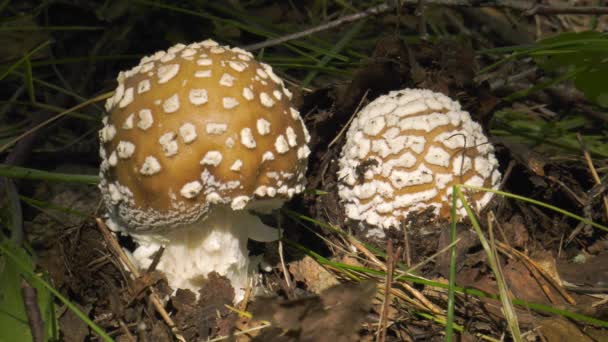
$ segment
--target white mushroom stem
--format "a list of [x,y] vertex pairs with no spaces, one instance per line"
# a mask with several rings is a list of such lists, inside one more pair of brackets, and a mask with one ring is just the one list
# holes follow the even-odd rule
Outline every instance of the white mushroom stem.
[[257,266],[258,262],[249,258],[247,246],[248,238],[264,242],[277,240],[279,236],[279,230],[270,227],[262,223],[260,219],[246,210],[233,211],[227,208],[215,207],[207,218],[197,223],[187,227],[182,227],[161,235],[132,234],[140,246],[134,251],[133,256],[140,268],[145,269],[151,264],[154,254],[161,246],[166,247],[156,269],[165,274],[172,289],[190,289],[197,295],[202,282],[210,272],[214,271],[230,280],[235,291],[235,303],[243,299],[245,291],[249,285],[249,281]]

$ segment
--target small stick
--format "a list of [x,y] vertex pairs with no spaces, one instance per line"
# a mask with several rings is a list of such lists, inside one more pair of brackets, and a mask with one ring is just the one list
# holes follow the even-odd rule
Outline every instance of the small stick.
[[[524,265],[537,281],[540,285],[541,289],[553,305],[559,302],[558,301],[554,294],[544,281],[542,280],[543,278],[539,273],[537,269],[526,261],[522,259],[522,262]],[[505,248],[499,246],[498,249],[510,258],[514,258],[512,254]]]
[[282,239],[281,221],[281,217],[279,212],[277,212],[277,217],[278,229],[281,234],[281,236],[279,240],[278,241],[278,251],[280,259],[281,265],[283,271],[286,284],[289,290],[289,296],[292,297],[293,291],[292,283],[290,277],[290,275],[285,263],[284,259]]
[[355,238],[349,234],[347,235],[346,236],[348,241],[358,250],[377,265],[385,270],[386,270],[385,265],[372,253],[362,244]]
[[154,253],[152,262],[151,263],[147,269],[147,273],[149,273],[155,271],[158,264],[161,258],[164,253],[165,248],[166,247],[162,246]]
[[[571,14],[578,14],[595,15],[608,14],[608,7],[604,6],[559,6],[537,5],[533,4],[528,0],[490,0],[481,2],[478,0],[424,0],[425,5],[440,5],[458,7],[488,7],[507,8],[522,11],[524,16],[532,16],[540,14],[548,15]],[[289,41],[301,38],[346,24],[367,18],[369,16],[382,14],[391,10],[395,7],[398,1],[387,1],[387,2],[354,14],[345,16],[311,28],[298,32],[270,39],[243,47],[244,50],[252,51],[285,43]],[[419,5],[421,0],[399,0],[400,5]]]
[[238,336],[244,335],[254,331],[261,330],[263,329],[271,326],[271,324],[267,322],[265,322],[261,324],[261,325],[244,330],[240,331],[228,336],[222,336],[209,340],[206,341],[209,342],[216,342],[221,341],[230,340],[235,337]]
[[576,301],[569,295],[563,287],[559,285],[555,279],[534,261],[525,254],[515,249],[511,248],[507,245],[497,240],[497,245],[507,251],[516,255],[522,259],[526,263],[527,263],[535,268],[568,302],[573,305],[576,305]]
[[386,270],[385,289],[383,298],[382,311],[381,311],[377,337],[376,340],[378,342],[385,342],[386,338],[386,331],[387,327],[386,325],[388,317],[388,310],[390,303],[390,295],[392,287],[394,266],[394,256],[392,240],[388,238],[387,243],[386,256],[387,254],[386,263]]
[[134,342],[138,342],[137,341],[134,336],[133,336],[129,330],[129,329],[125,322],[120,318],[119,317],[118,321],[121,329],[126,337],[128,341]]
[[361,98],[355,110],[351,116],[348,121],[342,128],[340,131],[329,144],[328,147],[329,148],[338,141],[341,136],[346,130],[350,125],[350,124],[355,117],[357,115],[355,115],[361,108],[363,104],[366,99],[370,89],[367,89]]
[[[96,218],[96,222],[99,229],[111,249],[118,258],[129,270],[135,278],[139,278],[141,274],[137,268],[126,255],[101,218]],[[175,337],[180,341],[185,342],[185,338],[180,334],[175,324],[165,309],[156,291],[153,287],[149,287],[150,295],[150,299],[153,305],[165,322],[170,328]]]
[[31,287],[28,282],[24,279],[22,279],[21,284],[21,288],[25,310],[30,328],[33,342],[44,342],[44,323],[40,311],[37,300],[37,292],[35,288]]
[[250,51],[258,50],[264,48],[282,44],[282,43],[307,36],[352,22],[360,20],[372,15],[380,14],[386,12],[393,7],[383,2],[382,4],[354,14],[345,16],[318,26],[299,32],[279,37],[243,47],[243,49]]
[[[601,180],[593,164],[591,157],[581,136],[580,132],[577,132],[577,138],[581,146],[584,157],[590,172],[596,184],[602,184]],[[603,202],[605,209],[605,216],[608,221],[608,196],[603,195]]]
[[[412,294],[412,296],[419,300],[422,304],[432,312],[436,314],[443,314],[443,310],[442,310],[430,301],[419,291],[405,282],[399,284]],[[382,262],[362,244],[358,240],[348,234],[347,236],[348,241],[358,250],[368,258],[372,261],[385,272],[387,271],[385,264]]]
[[411,267],[411,253],[409,239],[407,226],[409,225],[404,221],[402,221],[403,232],[404,236],[404,255],[406,264],[409,270]]
[[35,132],[41,128],[64,116],[81,108],[85,107],[90,104],[106,99],[112,96],[114,92],[108,92],[98,96],[76,105],[52,117],[29,129],[23,133],[1,146],[0,147],[0,153],[4,152],[7,149],[25,137]]
[[251,279],[248,286],[247,286],[243,299],[239,304],[238,310],[245,312],[247,308],[247,305],[251,296],[253,285],[253,279]]

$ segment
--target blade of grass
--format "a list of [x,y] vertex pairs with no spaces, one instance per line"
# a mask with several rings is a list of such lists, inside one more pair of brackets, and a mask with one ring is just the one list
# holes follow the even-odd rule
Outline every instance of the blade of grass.
[[24,67],[25,71],[24,75],[24,79],[27,86],[28,95],[29,95],[30,102],[34,103],[36,102],[34,85],[33,82],[33,77],[31,61],[29,57],[24,58]]
[[99,95],[96,97],[84,102],[74,106],[54,116],[34,127],[25,132],[17,137],[11,140],[0,147],[0,153],[4,152],[7,149],[24,137],[43,127],[56,120],[81,108],[93,103],[109,98],[113,93],[114,91]]
[[[346,45],[354,39],[366,22],[366,20],[358,21],[340,40],[330,51],[335,54],[344,49]],[[319,72],[316,70],[311,70],[302,82],[301,87],[307,87],[310,83],[316,76]],[[316,67],[324,67],[334,58],[329,54],[322,57],[321,61],[316,64]]]
[[[419,316],[437,323],[442,325],[446,325],[446,329],[447,328],[448,322],[442,318],[427,313],[415,311],[414,313]],[[501,342],[503,340],[496,339],[486,335],[479,333],[474,333],[474,335],[485,341],[497,342]],[[452,324],[454,325],[453,329],[456,331],[460,332],[464,332],[466,331],[464,327],[460,325],[456,324]],[[447,340],[447,335],[446,337],[446,342]]]
[[[28,101],[4,101],[0,100],[0,104],[12,105],[31,106],[31,107],[46,110],[53,112],[60,113],[67,110],[63,108],[58,107],[40,102],[33,103]],[[79,112],[72,111],[67,113],[66,112],[66,116],[82,120],[99,122],[99,118],[91,117],[91,115],[84,114]]]
[[[32,77],[33,82],[39,85],[59,92],[74,98],[75,99],[82,102],[88,99],[70,90],[56,85],[35,77]],[[21,77],[25,77],[25,74],[18,71],[13,71],[12,74]],[[96,104],[93,104],[99,111],[103,111],[102,107]],[[12,99],[13,102],[16,99]]]
[[62,173],[57,173],[40,170],[21,167],[12,165],[0,164],[0,176],[11,178],[15,178],[56,182],[66,182],[88,184],[94,185],[98,183],[99,177],[96,175],[68,174]]
[[[170,10],[176,12],[204,18],[208,20],[213,20],[231,25],[250,33],[269,38],[273,37],[275,35],[255,27],[249,26],[235,20],[226,19],[214,16],[207,13],[191,10],[175,6],[144,0],[135,0],[136,3],[150,7],[163,8],[161,9]],[[291,44],[284,45],[289,49],[303,56],[305,56],[314,61],[318,61],[318,58],[299,49]],[[310,48],[314,50],[314,47]]]
[[144,55],[96,55],[92,56],[86,56],[72,57],[53,59],[47,59],[45,60],[32,62],[32,67],[36,68],[41,67],[56,65],[68,64],[79,63],[94,63],[104,61],[129,60],[138,60]]
[[100,26],[29,26],[25,25],[23,26],[0,26],[0,32],[25,31],[97,31],[104,30],[104,27]]
[[52,42],[51,40],[47,40],[36,47],[30,51],[26,54],[20,59],[11,65],[5,70],[0,75],[0,81],[4,79],[7,75],[19,67],[24,61],[26,59],[33,55],[44,48],[51,44]]
[[522,196],[498,190],[468,185],[460,184],[459,186],[463,188],[479,191],[489,192],[509,198],[520,200],[529,203],[551,210],[597,228],[608,232],[608,227],[600,224],[593,221],[580,216],[569,212],[565,210],[543,202]]
[[459,185],[455,185],[454,190],[466,211],[469,219],[487,256],[488,263],[494,274],[497,286],[498,286],[500,300],[503,306],[502,311],[504,315],[512,337],[514,341],[518,342],[522,341],[521,333],[519,327],[518,320],[512,303],[510,297],[511,297],[504,278],[500,268],[499,262],[495,253],[495,246],[493,248],[486,239],[482,231],[478,221],[461,190]]
[[[205,4],[213,9],[218,11],[225,15],[233,16],[241,21],[239,22],[248,23],[255,23],[257,24],[256,28],[265,32],[267,37],[274,38],[278,37],[287,32],[277,32],[280,31],[285,31],[273,25],[269,27],[268,24],[268,20],[248,15],[237,9],[230,7],[222,6],[220,2],[209,2]],[[325,55],[330,54],[335,59],[346,62],[348,58],[338,53],[335,53],[327,50],[332,44],[326,42],[319,39],[312,43],[302,40],[291,40],[283,45],[296,45],[314,52],[320,55]]]
[[450,249],[450,256],[448,296],[448,300],[446,328],[446,341],[450,342],[453,341],[454,321],[455,297],[456,271],[456,244],[455,244],[457,233],[456,235],[457,221],[456,212],[457,204],[456,187],[453,186],[452,204],[451,213],[451,227],[450,240],[453,245]]
[[91,320],[71,302],[55,289],[47,282],[34,272],[30,271],[25,265],[23,265],[21,260],[8,249],[0,243],[0,252],[10,258],[15,264],[19,266],[21,270],[34,280],[38,282],[71,310],[78,318],[84,322],[103,340],[109,342],[113,342],[113,339],[102,329]]
[[75,210],[58,205],[48,202],[42,201],[32,198],[26,196],[20,195],[19,197],[23,202],[40,211],[44,213],[44,209],[49,209],[53,210],[72,215],[78,216],[84,218],[91,216],[83,212]]
[[505,101],[511,102],[516,100],[522,98],[526,97],[535,92],[545,89],[554,85],[573,78],[579,73],[585,70],[585,68],[576,68],[556,78],[546,80],[531,87],[526,89],[521,90],[511,94],[504,98]]

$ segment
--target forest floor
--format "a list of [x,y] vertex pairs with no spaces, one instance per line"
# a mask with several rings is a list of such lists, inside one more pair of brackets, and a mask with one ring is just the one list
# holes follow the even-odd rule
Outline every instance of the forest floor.
[[[360,341],[502,341],[608,341],[608,46],[608,17],[604,1],[539,1],[539,6],[524,12],[521,7],[491,7],[445,6],[430,0],[421,8],[408,1],[400,8],[377,1],[229,1],[225,3],[198,1],[23,1],[0,3],[1,80],[0,125],[0,263],[0,341],[92,341],[101,340],[132,341]],[[133,67],[141,57],[177,44],[211,39],[233,46],[250,47],[256,58],[272,65],[294,94],[294,106],[298,108],[311,135],[307,190],[266,221],[284,228],[281,242],[249,243],[251,254],[262,254],[265,265],[260,284],[267,296],[251,297],[233,306],[234,291],[226,278],[212,272],[202,284],[198,299],[191,291],[171,291],[162,273],[153,270],[135,277],[122,267],[121,248],[132,251],[136,245],[128,236],[111,236],[96,219],[105,215],[96,183],[99,166],[97,134],[103,114],[103,101],[89,101],[114,89],[117,72]],[[449,220],[435,220],[426,213],[411,215],[384,240],[369,239],[359,224],[347,221],[338,196],[338,160],[345,140],[343,131],[358,109],[386,92],[406,88],[427,88],[455,98],[482,125],[495,149],[503,178],[500,191],[483,211],[455,225]],[[306,30],[337,21],[334,28],[306,34]],[[371,8],[380,12],[355,21],[356,16]],[[300,32],[303,36],[283,42],[275,39]],[[153,297],[161,298],[164,310],[156,308]],[[587,9],[587,14],[574,14],[577,8]],[[269,39],[267,46],[250,46]],[[42,318],[30,318],[36,310]]]

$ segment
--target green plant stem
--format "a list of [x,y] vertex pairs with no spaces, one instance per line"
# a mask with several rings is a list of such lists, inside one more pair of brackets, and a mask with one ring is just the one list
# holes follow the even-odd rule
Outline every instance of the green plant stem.
[[[331,50],[332,54],[336,54],[342,50],[359,32],[364,25],[366,21],[364,20],[356,23],[340,40]],[[318,70],[312,70],[301,83],[301,87],[305,88],[309,85],[311,81],[315,78],[318,73]],[[316,67],[325,67],[325,65],[334,58],[330,55],[325,55],[321,60],[321,61],[317,63]]]
[[475,231],[487,256],[487,260],[494,275],[499,292],[499,298],[503,306],[502,311],[514,341],[521,342],[522,339],[517,317],[507,289],[507,286],[501,271],[500,266],[493,248],[492,248],[481,230],[481,227],[467,201],[460,189],[460,185],[454,185],[454,191],[457,195],[458,200],[460,200]]
[[447,318],[446,325],[446,341],[449,342],[453,341],[454,320],[455,298],[456,270],[456,246],[455,242],[457,234],[457,222],[456,211],[457,205],[456,186],[453,186],[451,217],[451,229],[450,240],[453,245],[450,249],[450,264],[449,273],[448,296]]
[[60,293],[56,290],[47,282],[38,275],[28,269],[27,266],[22,263],[20,259],[4,246],[0,243],[0,251],[9,258],[25,273],[35,281],[39,282],[44,287],[69,308],[75,315],[89,326],[94,332],[98,334],[101,339],[108,342],[112,342],[113,340],[107,333],[92,321],[72,303]]
[[33,169],[10,165],[0,164],[0,176],[11,178],[15,178],[56,182],[66,182],[88,184],[97,184],[100,178],[96,175],[70,174],[49,172],[41,170]]
[[16,62],[14,63],[5,70],[4,71],[0,76],[0,80],[3,80],[6,76],[17,68],[27,59],[28,59],[37,52],[41,50],[47,46],[51,44],[52,40],[47,40],[35,48],[30,51],[23,57]]
[[565,210],[546,203],[522,196],[498,190],[468,185],[460,184],[459,186],[463,188],[479,191],[491,192],[505,197],[519,200],[552,210],[561,214],[577,220],[584,223],[594,227],[608,232],[608,227],[605,226],[575,214],[569,212]]

